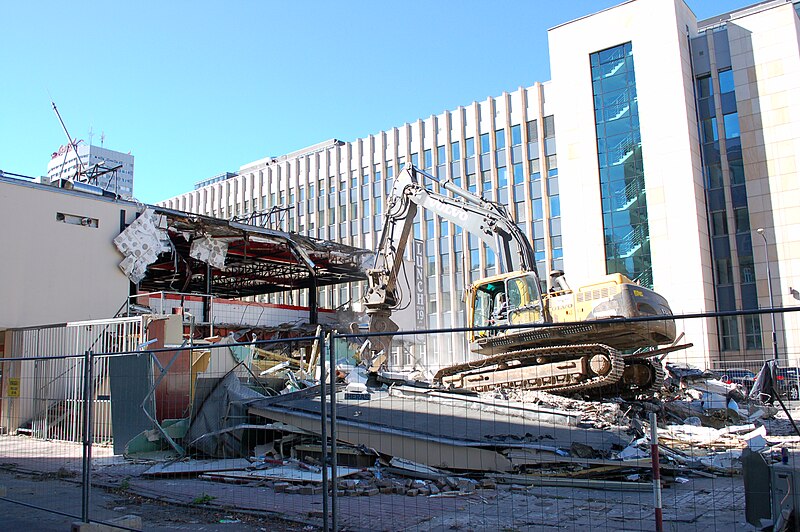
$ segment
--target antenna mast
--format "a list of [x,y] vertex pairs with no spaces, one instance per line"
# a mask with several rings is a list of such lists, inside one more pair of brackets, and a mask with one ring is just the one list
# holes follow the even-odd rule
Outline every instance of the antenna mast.
[[[69,145],[73,150],[75,154],[77,161],[78,170],[77,171],[76,176],[81,176],[84,172],[83,165],[74,142],[69,134],[61,116],[57,108],[55,103],[51,100],[52,107],[55,112],[60,123],[68,139]],[[63,171],[63,164],[62,166],[62,173]],[[66,153],[65,156],[66,159]]]

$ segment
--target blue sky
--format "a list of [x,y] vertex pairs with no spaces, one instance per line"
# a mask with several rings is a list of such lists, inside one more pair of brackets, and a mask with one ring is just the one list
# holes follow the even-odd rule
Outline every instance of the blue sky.
[[[533,1],[354,1],[337,3],[317,1],[146,1],[138,2],[7,2],[3,8],[2,44],[0,51],[0,170],[33,176],[44,175],[50,155],[67,141],[49,101],[53,98],[73,138],[85,139],[99,146],[101,133],[105,133],[105,147],[135,155],[135,196],[149,204],[191,190],[195,182],[267,156],[281,155],[333,137],[347,141],[550,78],[546,29],[617,4],[619,0],[551,2]],[[740,0],[689,0],[699,20],[753,3]]]

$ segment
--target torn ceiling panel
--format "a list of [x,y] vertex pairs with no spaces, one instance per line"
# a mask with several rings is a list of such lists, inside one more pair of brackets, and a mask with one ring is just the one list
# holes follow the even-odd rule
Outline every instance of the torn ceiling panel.
[[138,218],[112,241],[126,258],[119,265],[123,271],[134,283],[138,283],[146,276],[147,266],[157,260],[160,254],[171,251],[171,242],[166,230],[166,219],[150,208],[146,208]]
[[227,253],[228,243],[222,239],[215,239],[205,236],[192,240],[190,250],[190,257],[194,258],[201,261],[206,262],[213,267],[225,270],[225,260]]
[[[123,241],[133,240],[128,232],[148,211],[152,211],[141,224],[145,229],[134,230],[137,240],[144,239],[143,233],[150,231],[150,246],[159,241],[157,257],[146,263],[143,277],[134,277],[127,272],[135,270],[130,267],[126,273],[144,291],[169,291],[204,294],[209,292],[206,286],[206,271],[210,267],[211,274],[211,293],[221,297],[234,298],[328,285],[366,280],[365,270],[372,258],[373,252],[336,243],[241,223],[157,207],[148,206],[139,218],[117,238]],[[141,261],[133,263],[141,267]]]

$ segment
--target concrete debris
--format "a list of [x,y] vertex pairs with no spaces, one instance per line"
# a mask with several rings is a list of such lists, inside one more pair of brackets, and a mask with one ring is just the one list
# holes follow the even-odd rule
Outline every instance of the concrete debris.
[[388,471],[401,476],[411,476],[422,479],[435,480],[445,477],[446,473],[442,470],[397,457],[393,457],[389,462]]
[[199,459],[191,460],[186,459],[177,461],[164,463],[157,463],[152,466],[142,474],[146,476],[179,476],[194,475],[213,472],[243,470],[247,469],[251,465],[249,461],[245,459],[237,459],[207,460]]
[[484,393],[480,396],[489,399],[512,401],[529,409],[534,405],[560,411],[563,415],[575,418],[575,425],[611,430],[626,427],[629,423],[621,404],[613,401],[588,401],[569,398],[541,391],[536,391],[512,389],[502,389]]
[[[322,482],[323,474],[321,468],[307,469],[294,465],[287,465],[276,465],[272,467],[261,469],[256,468],[238,471],[226,471],[206,474],[201,477],[207,480],[253,482],[271,480],[292,483],[307,483],[318,484]],[[362,471],[360,469],[344,467],[337,467],[337,477],[341,478],[357,474]],[[328,466],[328,475],[331,476],[332,469]]]

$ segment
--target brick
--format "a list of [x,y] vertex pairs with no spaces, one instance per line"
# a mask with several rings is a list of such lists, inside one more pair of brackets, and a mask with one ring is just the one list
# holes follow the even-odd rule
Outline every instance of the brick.
[[312,495],[321,494],[322,490],[321,486],[309,485],[304,485],[299,487],[299,494],[304,495]]

